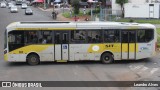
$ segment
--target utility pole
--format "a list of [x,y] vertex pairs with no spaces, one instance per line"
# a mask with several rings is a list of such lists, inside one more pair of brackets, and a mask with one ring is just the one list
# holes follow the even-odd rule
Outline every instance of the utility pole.
[[63,1],[63,14],[64,12],[64,6],[66,5],[66,1],[64,0]]
[[102,12],[101,3],[102,2],[99,2],[100,10],[100,21],[102,21],[103,17],[102,13],[103,14]]
[[93,20],[93,16],[92,7],[92,2],[91,4],[91,20]]
[[51,1],[53,2],[53,13],[54,11],[54,7],[55,9],[54,2],[56,0]]
[[46,9],[46,0],[44,0],[44,9]]
[[64,12],[64,1],[63,4],[63,9],[62,7],[63,10],[63,14]]

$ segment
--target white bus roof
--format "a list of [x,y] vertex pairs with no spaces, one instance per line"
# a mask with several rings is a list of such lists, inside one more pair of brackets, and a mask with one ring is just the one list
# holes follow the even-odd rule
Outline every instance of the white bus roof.
[[61,29],[65,28],[68,29],[66,28],[71,29],[69,28],[76,29],[138,29],[147,28],[151,28],[155,29],[155,26],[151,24],[145,24],[133,23],[117,22],[92,22],[94,21],[90,22],[91,21],[83,22],[59,22],[61,21],[55,22],[49,22],[45,21],[47,22],[42,21],[44,22],[37,21],[39,22],[35,22],[31,21],[33,22],[16,22],[12,23],[7,26],[7,30],[16,30],[16,28],[61,28]]

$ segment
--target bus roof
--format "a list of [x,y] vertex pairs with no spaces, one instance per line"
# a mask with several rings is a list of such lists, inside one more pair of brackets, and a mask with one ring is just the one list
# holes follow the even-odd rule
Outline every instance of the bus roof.
[[31,29],[36,30],[40,30],[40,28],[43,29],[49,30],[56,29],[54,30],[59,29],[63,29],[61,30],[65,29],[69,30],[70,29],[138,29],[147,28],[151,28],[155,29],[155,26],[154,25],[145,23],[146,24],[133,23],[117,22],[104,22],[100,21],[96,22],[91,21],[83,22],[70,22],[72,21],[66,22],[58,21],[54,22],[42,21],[32,22],[34,21],[30,22],[29,21],[27,22],[16,22],[12,23],[7,26],[7,30],[28,30],[26,29],[30,30]]

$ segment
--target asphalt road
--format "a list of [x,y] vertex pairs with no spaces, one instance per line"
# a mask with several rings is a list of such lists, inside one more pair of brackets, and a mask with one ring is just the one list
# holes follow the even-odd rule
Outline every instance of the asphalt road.
[[[37,8],[32,7],[34,14],[32,15],[24,15],[24,9],[19,8],[19,12],[17,13],[10,13],[9,9],[7,8],[0,8],[0,60],[0,81],[139,81],[147,81],[145,80],[152,81],[160,81],[160,69],[159,71],[160,63],[160,54],[152,58],[140,60],[138,61],[117,61],[113,64],[102,64],[99,62],[87,62],[89,61],[83,62],[78,62],[58,63],[53,62],[49,63],[41,63],[40,65],[34,66],[29,66],[28,64],[24,63],[13,63],[5,62],[3,58],[3,38],[5,27],[9,24],[13,22],[20,21],[52,21],[52,19],[49,12],[45,12],[40,10]],[[159,87],[155,87],[149,88],[143,87],[130,87],[126,88],[122,87],[121,88],[117,87],[111,87],[107,88],[105,87],[97,88],[99,87],[94,88],[90,87],[90,88],[85,87],[81,88],[55,88],[53,89],[66,90],[83,90],[81,89],[90,90],[160,90],[160,88]],[[26,90],[26,88],[21,88],[21,90]],[[46,88],[41,88],[42,90],[46,90]],[[17,88],[15,88],[11,90],[17,90]],[[47,90],[51,90],[49,89],[47,88]],[[40,88],[35,88],[38,89]]]

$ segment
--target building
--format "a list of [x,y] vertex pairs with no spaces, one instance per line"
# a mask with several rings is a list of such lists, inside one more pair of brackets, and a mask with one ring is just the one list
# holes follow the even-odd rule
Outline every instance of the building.
[[158,3],[149,3],[139,4],[127,3],[126,5],[125,3],[124,9],[125,7],[124,16],[126,18],[152,18],[159,19],[160,17],[160,4]]
[[[151,3],[160,3],[160,0],[128,0],[128,3],[137,4]],[[121,9],[120,5],[116,4],[116,0],[112,0],[112,10],[121,10]]]

